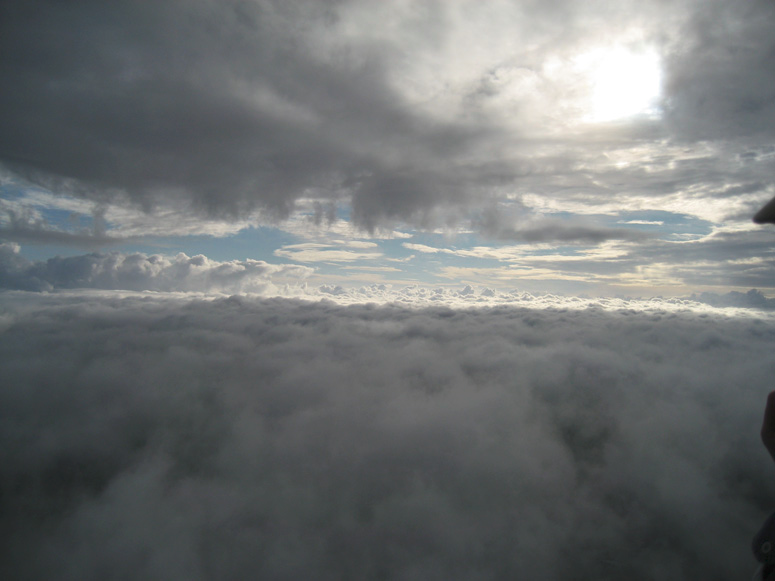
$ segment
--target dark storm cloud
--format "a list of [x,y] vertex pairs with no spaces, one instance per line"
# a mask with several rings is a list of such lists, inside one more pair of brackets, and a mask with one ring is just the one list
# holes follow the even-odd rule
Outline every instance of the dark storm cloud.
[[[203,0],[148,2],[6,0],[0,9],[0,162],[9,170],[58,192],[141,207],[179,207],[212,217],[231,218],[259,209],[274,217],[286,217],[300,197],[350,201],[355,223],[370,230],[385,221],[404,220],[426,228],[459,223],[471,207],[504,193],[531,191],[557,199],[582,195],[590,205],[635,193],[650,196],[686,189],[704,168],[679,162],[657,175],[635,162],[632,170],[612,172],[599,152],[659,142],[667,137],[765,139],[773,133],[773,10],[771,2],[680,1],[657,3],[500,3],[483,11],[477,3],[456,2],[425,4],[257,0],[220,3]],[[567,63],[614,29],[626,31],[635,28],[642,42],[657,45],[665,64],[665,122],[641,122],[588,132],[568,131],[563,116],[574,93],[541,68],[555,56]],[[700,195],[714,195],[728,187],[766,188],[771,178],[748,177],[748,186],[706,176],[710,184]],[[552,154],[535,154],[549,147],[546,135],[561,135]]]
[[5,294],[0,319],[0,485],[1,575],[8,579],[346,579],[731,579],[754,567],[748,542],[774,503],[771,464],[756,435],[765,395],[771,389],[773,321],[663,312],[543,310],[509,307],[476,310],[416,309],[236,299],[208,302]]
[[[0,98],[0,155],[8,167],[51,188],[100,199],[125,195],[149,210],[156,203],[192,198],[196,208],[212,215],[234,215],[259,207],[285,217],[296,199],[311,187],[327,198],[364,191],[357,215],[368,227],[381,215],[407,218],[440,202],[448,194],[424,180],[400,176],[417,173],[421,159],[452,153],[471,138],[470,131],[450,125],[439,126],[410,112],[387,84],[381,56],[366,45],[338,52],[313,45],[336,20],[336,3],[235,2],[220,4],[197,0],[192,2],[77,2],[62,4],[43,2],[7,2],[3,4],[0,80],[7,89]],[[397,167],[389,167],[383,158],[397,157]],[[380,200],[373,208],[368,200],[375,196]]]
[[[254,11],[252,3],[232,3],[220,10],[210,2],[136,4],[132,2],[103,3],[87,1],[63,4],[39,2],[4,3],[2,77],[5,85],[14,89],[3,93],[3,158],[13,166],[77,179],[94,186],[95,195],[106,189],[121,189],[149,204],[155,189],[182,189],[202,207],[214,211],[237,211],[255,195],[266,205],[284,213],[287,202],[287,191],[298,187],[327,165],[323,148],[315,147],[314,135],[308,134],[308,146],[298,134],[305,133],[298,120],[260,112],[237,94],[234,83],[243,78],[247,90],[260,90],[249,85],[267,74],[279,79],[288,74],[289,83],[302,74],[292,39],[274,25],[269,7]],[[296,185],[285,165],[296,165],[300,182]],[[314,69],[309,65],[308,75],[314,86]]]
[[189,292],[223,292],[232,293],[274,290],[273,279],[298,282],[314,271],[309,267],[290,265],[275,265],[256,260],[218,262],[201,255],[190,257],[182,253],[174,257],[156,255],[111,253],[107,254],[94,253],[80,256],[51,258],[45,261],[31,262],[21,256],[17,245],[0,243],[0,289],[10,289],[40,291],[81,288],[115,290]]
[[771,33],[775,24],[775,4],[767,0],[757,0],[743,3],[715,1],[690,3],[692,12],[681,38],[676,39],[667,60],[666,90],[668,119],[670,126],[678,136],[690,139],[724,139],[742,136],[755,136],[769,140],[775,131],[775,69],[772,65],[775,54],[775,39]]

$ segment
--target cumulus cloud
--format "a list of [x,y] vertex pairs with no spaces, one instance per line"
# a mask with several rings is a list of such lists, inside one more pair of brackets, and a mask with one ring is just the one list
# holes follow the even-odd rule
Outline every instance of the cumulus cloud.
[[107,254],[94,253],[80,256],[51,258],[45,261],[32,262],[19,255],[19,246],[11,243],[0,244],[0,289],[41,290],[84,288],[164,291],[233,293],[240,292],[277,292],[277,284],[292,282],[297,284],[313,272],[312,268],[290,265],[275,265],[256,260],[218,262],[201,255],[190,257],[181,252],[174,257],[156,255],[111,253]]
[[774,503],[772,466],[758,439],[758,423],[772,376],[771,350],[775,320],[766,316],[746,318],[661,310],[545,309],[505,306],[480,309],[414,308],[231,298],[212,301],[5,293],[0,338],[0,456],[1,575],[8,579],[202,578],[431,579],[732,579],[754,568],[748,542]]

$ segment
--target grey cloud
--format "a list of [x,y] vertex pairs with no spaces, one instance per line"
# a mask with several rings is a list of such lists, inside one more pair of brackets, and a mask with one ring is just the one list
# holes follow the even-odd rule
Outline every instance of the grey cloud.
[[[421,160],[455,152],[471,138],[470,131],[453,125],[441,126],[408,110],[386,82],[382,57],[368,46],[352,47],[356,55],[314,45],[337,19],[335,3],[236,2],[217,6],[208,2],[138,4],[131,2],[101,3],[85,1],[58,5],[44,2],[5,3],[3,11],[3,56],[0,71],[3,85],[14,89],[0,96],[0,155],[10,169],[49,187],[99,199],[125,196],[149,210],[157,203],[173,203],[181,196],[192,199],[198,210],[217,216],[240,214],[257,207],[286,217],[296,199],[313,187],[324,197],[337,198],[367,175],[366,186],[351,193],[372,213],[355,212],[366,227],[381,215],[404,218],[442,202],[448,194],[411,181],[398,190],[368,184],[392,183]],[[396,169],[384,165],[385,157],[398,159]],[[380,202],[372,209],[367,200],[376,194]]]
[[[767,145],[746,146],[737,140],[698,143],[691,146],[669,140],[663,135],[639,144],[624,141],[604,144],[605,155],[599,148],[590,148],[579,142],[568,150],[565,159],[544,160],[551,165],[550,171],[537,171],[521,179],[532,191],[550,199],[591,207],[615,205],[618,212],[635,208],[664,209],[668,204],[682,212],[694,206],[696,215],[716,222],[720,219],[747,222],[772,194],[775,184],[775,158]],[[697,206],[724,208],[723,213],[696,211]],[[747,148],[750,156],[745,157],[739,153]],[[732,203],[721,204],[716,201],[725,199]]]
[[705,292],[698,295],[692,295],[691,299],[707,304],[718,307],[737,307],[761,309],[771,309],[775,308],[775,299],[767,298],[758,289],[752,289],[745,293],[734,291],[721,295],[714,293]]
[[690,287],[727,287],[748,288],[755,287],[767,289],[775,288],[775,260],[767,260],[754,265],[737,264],[717,266],[703,265],[687,265],[675,268],[674,275]]
[[[304,123],[255,108],[236,92],[235,81],[244,80],[247,91],[261,91],[254,83],[267,74],[277,84],[312,83],[322,78],[309,61],[301,62],[293,39],[283,27],[283,15],[274,13],[271,3],[235,3],[218,10],[209,2],[139,4],[83,2],[64,4],[34,3],[6,3],[4,23],[5,55],[15,55],[2,61],[4,84],[15,89],[4,93],[3,140],[0,146],[4,159],[15,168],[75,178],[93,186],[94,196],[104,195],[104,190],[119,188],[143,204],[153,204],[154,190],[184,190],[202,208],[219,215],[251,208],[253,195],[262,205],[286,214],[287,205],[312,176],[330,169],[325,148],[315,145],[316,136],[303,128]],[[315,8],[309,3],[299,10]]]
[[729,261],[742,260],[765,257],[772,253],[775,240],[775,233],[766,229],[743,231],[720,231],[699,239],[682,242],[655,241],[638,249],[639,256],[648,261],[653,262],[669,260],[671,256],[680,255],[681,260],[688,263],[714,260],[721,261]]
[[574,218],[567,220],[554,219],[524,220],[527,212],[522,204],[512,203],[507,205],[491,206],[472,219],[472,228],[495,240],[516,241],[535,243],[552,242],[586,244],[599,244],[609,240],[643,240],[650,237],[648,233],[641,230],[630,228],[612,228],[595,223],[591,218]]
[[590,244],[598,244],[610,240],[641,240],[651,237],[646,233],[639,230],[620,228],[597,227],[589,225],[581,225],[565,224],[554,221],[550,221],[527,228],[518,228],[511,230],[502,230],[498,232],[497,238],[507,240],[520,240],[528,242],[556,242]]
[[458,310],[442,307],[417,309],[233,298],[211,302],[18,294],[5,294],[0,337],[0,458],[0,532],[0,574],[7,579],[203,578],[428,579],[729,579],[754,566],[748,542],[773,505],[771,463],[756,434],[765,396],[771,385],[772,319],[734,318],[662,311],[545,310],[511,307]]
[[620,277],[629,273],[638,276],[641,269],[651,268],[653,280],[659,280],[659,276],[665,276],[671,285],[677,280],[688,289],[708,286],[770,289],[775,288],[775,258],[773,254],[775,239],[773,232],[764,229],[752,231],[727,231],[688,241],[670,241],[646,239],[633,243],[625,243],[611,249],[615,254],[610,257],[585,256],[583,260],[573,257],[552,256],[545,260],[539,255],[531,256],[524,260],[516,258],[511,262],[527,267],[548,269],[563,277],[573,273],[588,276],[591,281],[609,282],[612,276]]
[[38,244],[56,244],[86,248],[97,248],[130,241],[128,237],[119,238],[106,235],[106,226],[103,209],[99,207],[95,208],[92,213],[92,224],[90,228],[63,230],[52,225],[36,211],[29,207],[0,200],[0,240]]
[[688,3],[693,10],[682,36],[668,61],[666,84],[668,118],[671,126],[678,136],[691,139],[710,139],[757,135],[769,139],[775,130],[775,71],[771,65],[775,52],[775,41],[771,32],[775,23],[775,6],[767,0],[757,0],[741,4],[717,1]]
[[224,292],[229,293],[275,291],[274,281],[293,282],[298,283],[314,271],[308,267],[289,265],[275,265],[256,260],[218,262],[201,255],[190,257],[182,253],[174,257],[156,255],[111,253],[107,254],[94,253],[80,256],[51,258],[45,261],[31,262],[20,256],[18,245],[0,243],[0,288],[41,291],[79,288],[166,291]]
[[[498,194],[498,187],[523,183],[562,196],[544,173],[554,175],[548,166],[529,179],[531,159],[528,137],[545,121],[519,96],[503,110],[479,110],[479,101],[497,96],[500,87],[481,84],[501,69],[530,69],[541,64],[549,50],[572,55],[591,31],[638,20],[651,41],[662,35],[669,58],[668,103],[673,134],[718,135],[730,123],[736,135],[770,130],[773,75],[769,63],[771,11],[763,0],[744,8],[738,3],[671,2],[645,6],[641,3],[551,3],[525,2],[499,6],[500,13],[469,12],[477,5],[438,3],[403,14],[399,6],[385,8],[382,3],[241,1],[219,4],[205,1],[140,3],[82,1],[63,3],[28,0],[3,2],[0,25],[0,84],[7,88],[0,96],[0,160],[8,169],[59,192],[137,205],[150,211],[159,206],[191,205],[204,216],[231,217],[260,209],[279,217],[287,216],[300,196],[352,201],[354,222],[369,230],[384,221],[405,220],[424,227],[459,221],[469,208]],[[508,26],[520,40],[507,59],[483,59],[481,78],[467,83],[427,64],[446,55],[445,67],[463,55],[448,47],[478,34],[467,27],[472,16],[479,26]],[[462,105],[458,115],[433,116],[427,102],[412,102],[404,91],[426,83],[430,101],[443,97]],[[648,124],[604,139],[636,144],[665,135]],[[577,163],[585,157],[578,152],[557,158],[579,187],[589,180]],[[368,8],[394,18],[387,24],[346,19]],[[512,112],[521,122],[505,128],[502,111]],[[604,144],[583,136],[584,147],[599,150]],[[670,188],[670,176],[659,178]]]

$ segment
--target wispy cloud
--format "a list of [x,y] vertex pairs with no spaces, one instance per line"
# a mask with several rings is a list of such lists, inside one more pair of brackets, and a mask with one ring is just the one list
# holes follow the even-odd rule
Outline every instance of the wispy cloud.
[[288,245],[275,251],[275,256],[289,259],[299,262],[311,263],[322,262],[352,262],[362,260],[373,260],[382,257],[382,253],[377,251],[367,251],[378,245],[368,242],[346,242],[336,246],[318,243],[307,243]]

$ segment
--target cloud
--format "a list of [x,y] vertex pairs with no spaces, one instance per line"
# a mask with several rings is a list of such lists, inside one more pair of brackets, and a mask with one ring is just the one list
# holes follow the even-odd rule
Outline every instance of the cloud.
[[753,289],[745,293],[733,291],[722,295],[705,292],[691,298],[700,302],[719,307],[743,307],[761,309],[771,309],[775,308],[775,300],[764,296],[760,291]]
[[539,309],[522,306],[458,309],[445,306],[413,308],[237,298],[203,301],[125,296],[5,293],[0,349],[1,518],[0,574],[5,578],[45,579],[150,578],[425,578],[642,579],[733,578],[753,563],[749,541],[773,505],[772,466],[758,439],[758,424],[772,380],[771,350],[775,321],[769,316],[730,317],[708,312],[620,309]]
[[[497,260],[505,264],[494,268],[487,265],[447,265],[439,272],[446,277],[467,282],[478,280],[480,284],[510,283],[524,288],[524,280],[538,278],[565,281],[577,280],[623,288],[637,286],[637,290],[626,290],[628,294],[659,294],[661,288],[672,294],[687,294],[698,288],[709,290],[735,286],[737,291],[755,288],[769,289],[775,286],[772,252],[773,234],[765,229],[751,229],[747,224],[744,228],[716,229],[705,235],[693,234],[689,239],[661,240],[648,238],[635,242],[610,240],[595,246],[581,246],[571,251],[547,244],[541,247],[522,245],[490,247],[474,247],[466,249],[433,247],[421,244],[403,243],[404,247],[416,252],[457,256],[461,258]],[[579,293],[579,287],[564,292]]]
[[[602,284],[614,284],[631,297],[609,304],[610,308],[645,308],[651,299],[638,299],[643,276],[673,284],[671,276],[683,276],[682,284],[699,288],[723,288],[731,284],[743,289],[771,287],[772,270],[764,260],[730,255],[721,266],[704,258],[687,243],[677,243],[671,248],[687,248],[688,261],[680,267],[669,263],[669,256],[679,251],[666,247],[656,254],[653,248],[642,248],[643,256],[629,256],[616,246],[602,246],[580,251],[575,257],[542,252],[536,255],[527,254],[519,247],[448,249],[405,243],[410,249],[425,253],[440,252],[462,258],[488,258],[508,263],[497,267],[439,265],[435,273],[445,284],[436,288],[413,284],[412,280],[394,279],[394,286],[371,274],[403,272],[392,265],[369,263],[375,254],[347,250],[348,244],[337,250],[323,244],[305,244],[288,247],[287,258],[339,263],[343,271],[358,271],[361,286],[354,285],[348,277],[317,276],[312,267],[251,260],[217,261],[202,255],[190,257],[182,252],[175,256],[117,253],[94,253],[32,262],[22,255],[18,243],[2,243],[0,247],[0,289],[60,292],[69,289],[117,290],[219,294],[250,293],[272,296],[296,297],[316,300],[336,294],[335,300],[342,304],[376,303],[478,305],[530,304],[537,307],[570,308],[602,305],[601,299],[587,299],[582,303],[572,295],[581,288]],[[705,290],[687,303],[680,297],[661,304],[661,308],[698,308],[695,299],[712,305],[765,308],[765,304],[706,299],[715,295]],[[550,281],[555,290],[568,296],[546,294],[545,281]],[[369,244],[355,242],[355,248],[372,249]],[[628,271],[618,279],[612,274],[616,269]],[[736,290],[729,297],[743,294]]]
[[642,240],[649,237],[645,232],[635,230],[619,228],[606,228],[587,225],[569,225],[556,222],[548,222],[525,228],[504,230],[498,231],[497,238],[511,240],[522,240],[526,242],[535,242],[539,243],[546,242],[598,244],[610,240]]
[[380,215],[410,217],[451,196],[435,183],[438,172],[423,173],[410,158],[438,160],[464,146],[476,131],[452,123],[440,124],[414,114],[386,80],[386,60],[366,40],[340,47],[336,33],[344,3],[302,2],[291,7],[265,1],[214,7],[210,2],[196,1],[184,4],[142,4],[121,1],[108,7],[91,1],[57,7],[46,3],[9,3],[4,10],[3,35],[8,53],[21,56],[3,61],[0,73],[4,85],[14,87],[0,100],[0,154],[9,169],[56,191],[107,201],[125,198],[146,210],[190,202],[197,211],[212,217],[236,216],[259,209],[287,218],[295,201],[313,189],[331,200],[352,189],[356,192],[355,212],[359,222],[370,227]]
[[713,139],[755,135],[762,137],[771,136],[775,126],[775,101],[772,96],[775,85],[775,73],[770,65],[775,46],[770,30],[775,17],[775,6],[764,0],[758,0],[742,6],[735,6],[723,1],[688,3],[693,8],[682,36],[667,62],[666,89],[667,93],[666,110],[670,127],[678,136],[688,139]]
[[[140,208],[127,206],[116,200],[112,203],[96,202],[65,195],[57,195],[35,186],[23,180],[9,178],[7,188],[18,193],[6,199],[0,199],[0,239],[28,244],[53,244],[93,249],[130,243],[149,237],[166,238],[172,236],[187,236],[204,235],[222,238],[271,221],[259,213],[251,214],[239,219],[233,217],[206,219],[191,212],[189,205],[182,202],[175,207],[156,207],[151,215]],[[64,212],[67,217],[66,223],[60,220]]]
[[92,211],[90,228],[63,229],[50,224],[36,207],[16,201],[0,200],[0,239],[15,242],[58,245],[94,248],[130,241],[130,238],[118,238],[106,234],[106,229],[104,211],[98,207]]
[[[319,262],[351,262],[363,260],[371,260],[383,257],[381,252],[369,250],[378,246],[374,243],[354,241],[350,242],[334,241],[334,245],[319,243],[306,243],[287,245],[275,251],[275,256],[289,259],[300,262],[312,263]],[[352,247],[356,250],[348,250]]]
[[[773,129],[771,50],[772,6],[763,0],[742,5],[728,2],[578,3],[493,2],[485,9],[473,1],[435,3],[420,9],[402,3],[301,1],[288,5],[267,0],[216,5],[206,1],[137,3],[128,1],[54,4],[38,0],[4,2],[1,35],[3,39],[0,85],[11,88],[0,95],[0,160],[5,170],[57,192],[155,214],[179,210],[218,222],[256,216],[288,218],[300,199],[317,203],[314,221],[331,223],[336,203],[348,203],[354,224],[369,231],[401,221],[429,229],[461,223],[471,211],[505,196],[541,195],[563,204],[583,200],[582,206],[626,205],[632,196],[648,201],[697,181],[702,172],[645,152],[651,147],[667,148],[672,137],[693,152],[707,147],[706,139],[741,138],[732,148],[741,153],[766,142]],[[659,52],[665,68],[664,119],[589,127],[579,123],[588,83],[571,70],[575,58],[589,50],[605,50],[600,41]],[[719,192],[729,185],[715,171],[707,179],[709,188]],[[746,178],[766,190],[771,176]],[[724,156],[714,154],[703,165],[720,167]],[[725,215],[726,204],[720,201],[714,215]],[[589,231],[572,234],[590,240]],[[181,216],[180,228],[192,228]]]
[[[773,276],[773,233],[764,229],[751,231],[719,230],[697,240],[673,243],[658,241],[642,246],[634,258],[644,265],[669,265],[673,266],[671,275],[682,279],[686,285],[713,285],[726,286],[730,285],[747,288],[772,288],[775,284]],[[676,253],[680,254],[681,263],[676,262]]]
[[111,253],[51,258],[44,262],[31,262],[19,255],[19,245],[6,243],[0,245],[0,289],[43,290],[80,288],[196,292],[225,293],[248,292],[277,292],[276,283],[299,283],[313,272],[311,268],[291,265],[275,265],[256,260],[218,262],[201,255],[190,257],[181,252],[174,257],[156,255]]
[[598,224],[589,219],[579,219],[563,220],[547,218],[529,220],[525,218],[526,213],[524,204],[510,204],[490,207],[472,220],[474,229],[495,240],[521,241],[531,243],[601,244],[609,240],[641,240],[651,237],[641,230],[622,228],[612,228]]
[[406,243],[406,242],[401,245],[408,249],[423,253],[432,254],[441,253],[454,254],[456,250],[445,248],[432,247],[427,245],[414,243]]
[[649,225],[660,226],[665,225],[663,221],[636,220],[628,220],[626,221],[621,221],[621,223],[635,225]]

